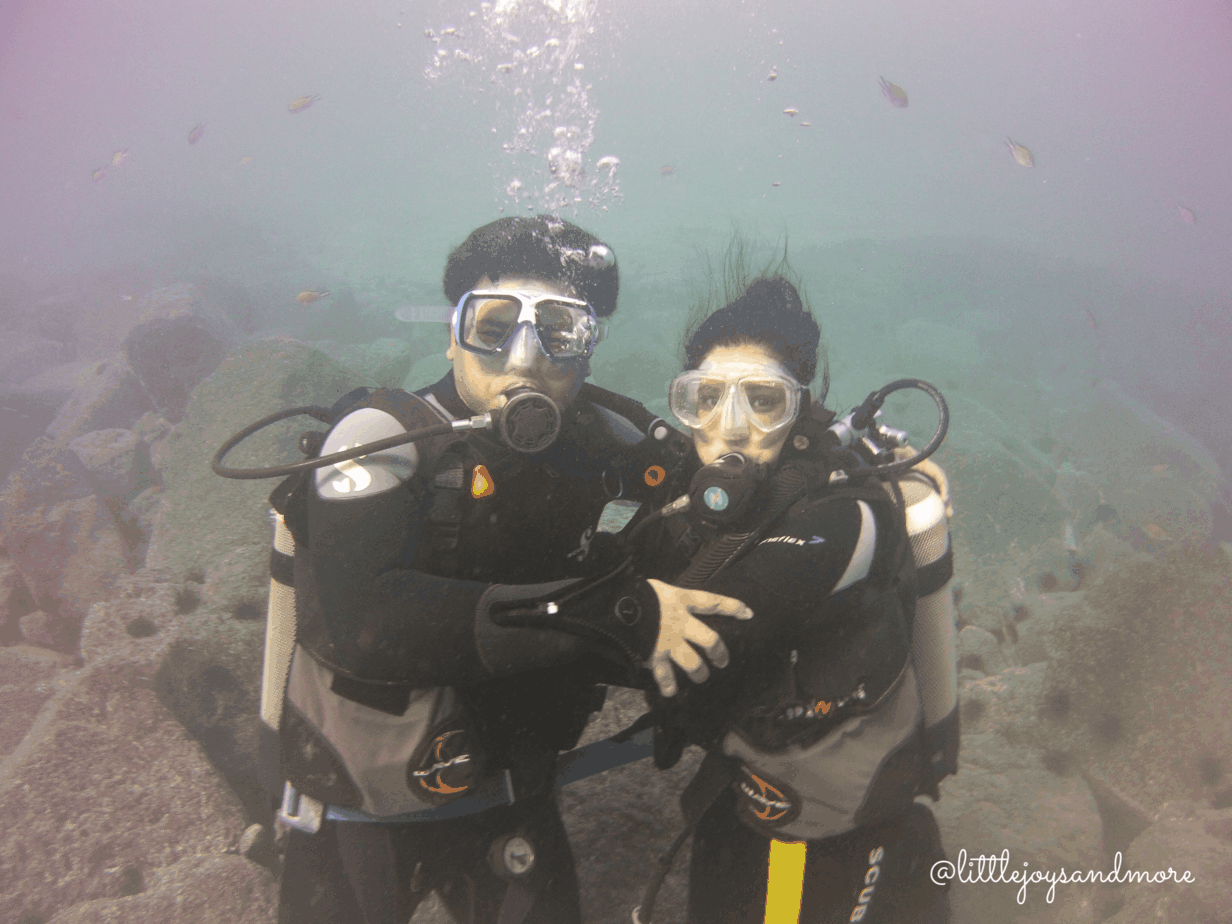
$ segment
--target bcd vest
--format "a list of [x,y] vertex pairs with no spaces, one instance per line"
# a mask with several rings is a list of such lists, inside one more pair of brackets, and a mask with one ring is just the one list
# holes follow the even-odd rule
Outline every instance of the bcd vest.
[[[822,839],[901,814],[920,793],[939,799],[938,781],[955,771],[959,737],[951,553],[945,509],[933,484],[913,471],[892,479],[869,479],[857,487],[829,487],[822,468],[809,467],[806,475],[808,503],[854,498],[875,518],[879,546],[867,576],[826,599],[828,628],[803,631],[786,646],[761,654],[748,666],[743,701],[715,704],[726,713],[685,731],[694,742],[708,748],[707,776],[721,763],[737,792],[741,819],[766,835],[781,839]],[[696,551],[682,583],[703,588],[724,557],[714,551],[732,537],[717,537]],[[776,477],[792,477],[786,465]]]

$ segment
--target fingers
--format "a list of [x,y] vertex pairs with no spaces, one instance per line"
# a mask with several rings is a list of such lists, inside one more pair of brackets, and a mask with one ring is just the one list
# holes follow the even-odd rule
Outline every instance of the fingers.
[[657,652],[648,660],[647,665],[651,670],[654,680],[662,696],[669,698],[676,694],[677,688],[674,672],[671,665],[671,661],[666,652]]
[[682,639],[670,649],[669,656],[686,674],[693,683],[699,684],[704,682],[709,676],[709,670],[705,662],[691,645],[686,641]]
[[686,640],[700,647],[706,658],[718,668],[725,668],[729,662],[729,653],[719,634],[705,624],[695,619],[691,619],[684,629],[684,636]]
[[688,611],[694,615],[711,615],[732,617],[743,620],[752,619],[753,611],[741,601],[736,599],[702,591],[693,591],[686,597],[686,604]]

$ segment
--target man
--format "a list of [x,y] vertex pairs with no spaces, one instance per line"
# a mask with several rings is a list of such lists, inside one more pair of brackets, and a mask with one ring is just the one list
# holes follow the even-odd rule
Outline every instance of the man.
[[[294,539],[293,575],[297,632],[279,731],[282,777],[299,793],[367,819],[418,813],[419,820],[398,824],[326,820],[317,832],[290,831],[280,897],[281,923],[404,924],[424,897],[435,889],[459,921],[580,923],[576,875],[552,791],[556,754],[574,745],[596,701],[596,681],[643,667],[665,684],[675,663],[697,682],[709,673],[694,644],[719,668],[727,654],[717,634],[691,614],[751,616],[739,601],[670,588],[621,569],[615,541],[596,530],[607,500],[618,496],[661,507],[674,487],[671,454],[615,413],[579,397],[602,320],[615,312],[619,273],[611,249],[575,225],[545,216],[503,219],[478,229],[450,255],[444,277],[445,295],[454,305],[449,350],[452,372],[414,396],[386,388],[360,398],[328,432],[321,457],[435,424],[489,415],[496,429],[461,430],[337,463],[284,483],[272,499]],[[424,816],[474,792],[500,774],[512,803],[457,817]],[[534,613],[539,628],[514,628],[508,613]]]

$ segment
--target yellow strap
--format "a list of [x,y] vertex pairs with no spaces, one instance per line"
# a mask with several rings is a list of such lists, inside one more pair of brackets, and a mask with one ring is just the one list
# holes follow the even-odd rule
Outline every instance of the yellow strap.
[[764,924],[798,924],[804,880],[807,846],[805,842],[787,842],[772,840],[770,844],[766,907]]

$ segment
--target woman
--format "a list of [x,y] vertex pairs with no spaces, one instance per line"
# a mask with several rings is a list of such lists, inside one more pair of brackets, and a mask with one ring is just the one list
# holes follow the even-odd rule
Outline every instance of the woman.
[[[666,699],[652,695],[660,720],[657,763],[673,764],[686,738],[707,749],[707,757],[681,802],[690,825],[695,825],[689,896],[689,922],[941,922],[949,916],[945,892],[929,883],[928,867],[944,857],[935,819],[915,795],[936,792],[936,780],[953,769],[956,747],[947,519],[944,477],[935,465],[925,464],[939,484],[914,471],[895,480],[900,492],[873,478],[856,488],[831,488],[823,436],[832,416],[807,391],[817,372],[820,330],[794,285],[779,273],[761,276],[689,332],[685,348],[687,369],[670,386],[671,411],[691,430],[700,465],[685,515],[665,516],[642,552],[663,580],[741,600],[755,613],[750,621],[710,621],[731,652],[729,669],[700,687],[677,690]],[[914,513],[910,545],[917,553],[931,545],[937,564],[916,570],[909,547],[903,506]],[[919,667],[913,642],[929,645],[933,667]],[[920,615],[933,622],[920,631]]]

